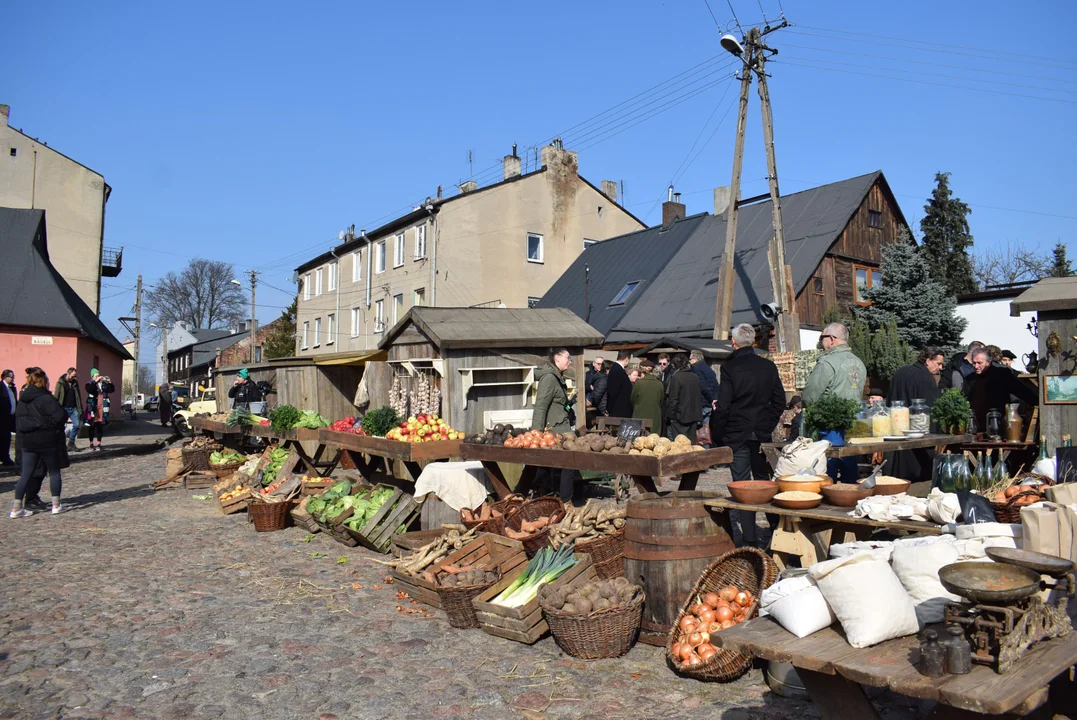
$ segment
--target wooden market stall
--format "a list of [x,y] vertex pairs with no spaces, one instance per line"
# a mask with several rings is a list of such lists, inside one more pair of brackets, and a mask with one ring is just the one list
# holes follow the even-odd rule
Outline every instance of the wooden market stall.
[[[564,346],[573,355],[573,365],[565,375],[570,389],[584,376],[583,347],[601,345],[602,335],[567,309],[509,309],[413,307],[386,335],[380,346],[387,354],[386,361],[368,363],[368,383],[372,408],[391,403],[386,388],[404,392],[409,400],[408,414],[416,414],[410,398],[422,379],[440,393],[440,415],[455,429],[475,434],[499,422],[529,426],[537,386],[536,370],[547,361],[549,349]],[[577,412],[577,423],[584,423],[583,412]]]

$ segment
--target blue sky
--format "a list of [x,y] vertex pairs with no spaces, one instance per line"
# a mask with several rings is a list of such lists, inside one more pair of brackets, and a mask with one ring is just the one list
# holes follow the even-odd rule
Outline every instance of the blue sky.
[[[288,291],[294,265],[329,247],[346,225],[371,229],[444,186],[447,190],[469,177],[469,150],[477,180],[489,180],[514,141],[522,151],[562,133],[566,147],[580,151],[580,173],[592,181],[623,180],[628,209],[652,224],[660,220],[659,203],[672,179],[691,213],[711,209],[711,187],[729,184],[737,95],[711,12],[723,27],[734,18],[725,0],[665,0],[432,3],[85,3],[13,0],[0,9],[5,46],[0,101],[11,105],[11,124],[102,173],[114,190],[107,209],[106,245],[125,247],[123,273],[104,288],[102,318],[122,338],[116,319],[130,308],[137,273],[150,283],[191,256],[209,257],[265,273],[258,297],[260,321],[271,321],[290,300]],[[770,35],[780,53],[770,66],[778,164],[783,194],[882,168],[915,229],[937,170],[950,170],[956,194],[969,203],[977,251],[1014,242],[1045,250],[1077,231],[1074,130],[1077,126],[1077,7],[1070,3],[928,2],[875,3],[781,0],[792,27]],[[758,101],[752,88],[743,195],[766,191]],[[743,26],[780,16],[779,0],[737,0],[731,4]]]

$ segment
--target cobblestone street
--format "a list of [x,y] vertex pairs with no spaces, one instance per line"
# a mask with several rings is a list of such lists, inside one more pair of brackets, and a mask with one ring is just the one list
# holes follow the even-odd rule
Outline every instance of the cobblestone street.
[[[384,583],[385,570],[369,561],[375,554],[293,528],[277,533],[255,533],[244,514],[222,517],[213,501],[184,490],[153,492],[145,488],[164,471],[163,452],[82,462],[65,471],[65,500],[74,508],[68,514],[2,521],[2,589],[0,593],[0,718],[344,718],[447,717],[494,718],[625,718],[697,716],[722,719],[815,717],[810,704],[771,696],[758,669],[732,684],[705,684],[680,678],[666,667],[661,650],[640,644],[619,660],[584,662],[565,657],[549,636],[531,647],[472,631],[452,630],[439,610],[429,616],[398,613],[393,586]],[[14,476],[0,478],[5,501],[11,500]],[[896,707],[886,718],[912,717]]]

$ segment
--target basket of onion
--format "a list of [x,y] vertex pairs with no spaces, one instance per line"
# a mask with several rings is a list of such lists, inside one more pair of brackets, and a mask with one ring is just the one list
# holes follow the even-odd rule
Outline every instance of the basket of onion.
[[643,589],[622,577],[606,580],[594,577],[587,579],[578,577],[566,587],[553,590],[544,587],[539,594],[539,603],[555,641],[566,654],[581,659],[595,659],[619,657],[627,653],[638,637],[645,595]]
[[701,574],[681,611],[668,637],[666,648],[667,660],[678,673],[700,680],[729,681],[737,679],[751,667],[752,657],[717,647],[711,638],[725,629],[754,617],[758,609],[757,596],[776,580],[778,569],[764,552],[754,548],[739,548],[721,556]]
[[455,628],[463,629],[476,628],[480,626],[471,600],[491,586],[500,581],[502,575],[495,569],[447,565],[437,574],[436,590],[441,602],[441,609],[445,611],[450,625]]
[[549,544],[549,536],[550,526],[559,521],[565,516],[565,505],[558,497],[543,497],[526,501],[515,510],[505,517],[503,534],[507,537],[521,541],[528,558],[534,557],[538,551]]

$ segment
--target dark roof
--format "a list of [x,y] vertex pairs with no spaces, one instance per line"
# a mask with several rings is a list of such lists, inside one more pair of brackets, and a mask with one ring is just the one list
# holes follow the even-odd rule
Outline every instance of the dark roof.
[[[621,287],[646,267],[651,278],[629,307],[623,309],[609,327],[604,327],[604,316],[594,322],[605,333],[607,343],[651,342],[658,338],[709,338],[713,333],[719,270],[721,266],[726,230],[726,217],[705,214],[674,222],[665,233],[645,232],[650,241],[634,246],[631,261],[619,259],[618,270],[602,280],[604,288]],[[803,289],[822,259],[840,235],[875,182],[886,183],[881,171],[875,172],[781,197],[787,264],[792,265],[792,281],[797,295]],[[760,304],[773,300],[767,255],[773,231],[770,200],[740,207],[734,268],[736,273],[732,324],[746,322],[756,325],[766,322],[759,310]],[[583,276],[577,271],[576,278],[559,279],[540,303],[540,307],[565,306],[582,315]],[[678,238],[678,249],[671,255],[665,241],[669,234],[678,232],[682,225],[688,237]],[[588,249],[581,258],[602,246],[614,247],[635,233],[606,241]]]
[[596,346],[602,343],[602,334],[565,308],[539,309],[412,307],[386,335],[378,346],[383,349],[391,346],[397,337],[410,325],[414,325],[439,349],[479,347],[477,348],[538,347],[545,349],[556,346]]
[[733,351],[732,343],[727,340],[718,340],[711,338],[678,338],[660,337],[646,346],[635,351],[635,356],[643,356],[655,352],[660,352],[667,348],[671,348],[675,350],[698,350],[707,358],[724,359],[730,356]]
[[133,359],[129,353],[53,266],[49,260],[47,245],[46,219],[44,210],[0,208],[0,245],[4,250],[4,262],[0,263],[0,323],[20,326],[76,330],[86,337],[101,343],[125,359]]
[[223,351],[249,336],[249,332],[232,333],[228,331],[217,331],[201,331],[205,333],[224,333],[208,339],[201,340],[193,345],[183,349],[185,351],[190,349],[192,356],[190,362],[191,368],[207,365],[216,359],[216,351],[219,349]]
[[234,334],[234,331],[227,329],[208,329],[196,328],[187,331],[194,337],[198,343],[204,342],[221,338]]
[[1018,317],[1021,312],[1036,311],[1049,311],[1072,310],[1077,309],[1077,277],[1056,277],[1042,279],[1032,287],[1024,291],[1021,295],[1011,302],[1011,316]]
[[[648,228],[599,242],[585,249],[545,294],[538,304],[539,308],[568,308],[605,336],[618,324],[640,299],[656,277],[706,218],[706,213],[675,221],[668,228],[658,227]],[[637,281],[641,283],[624,304],[614,306],[610,304],[628,283]],[[590,310],[589,315],[585,306],[585,267],[589,272],[586,295]]]

